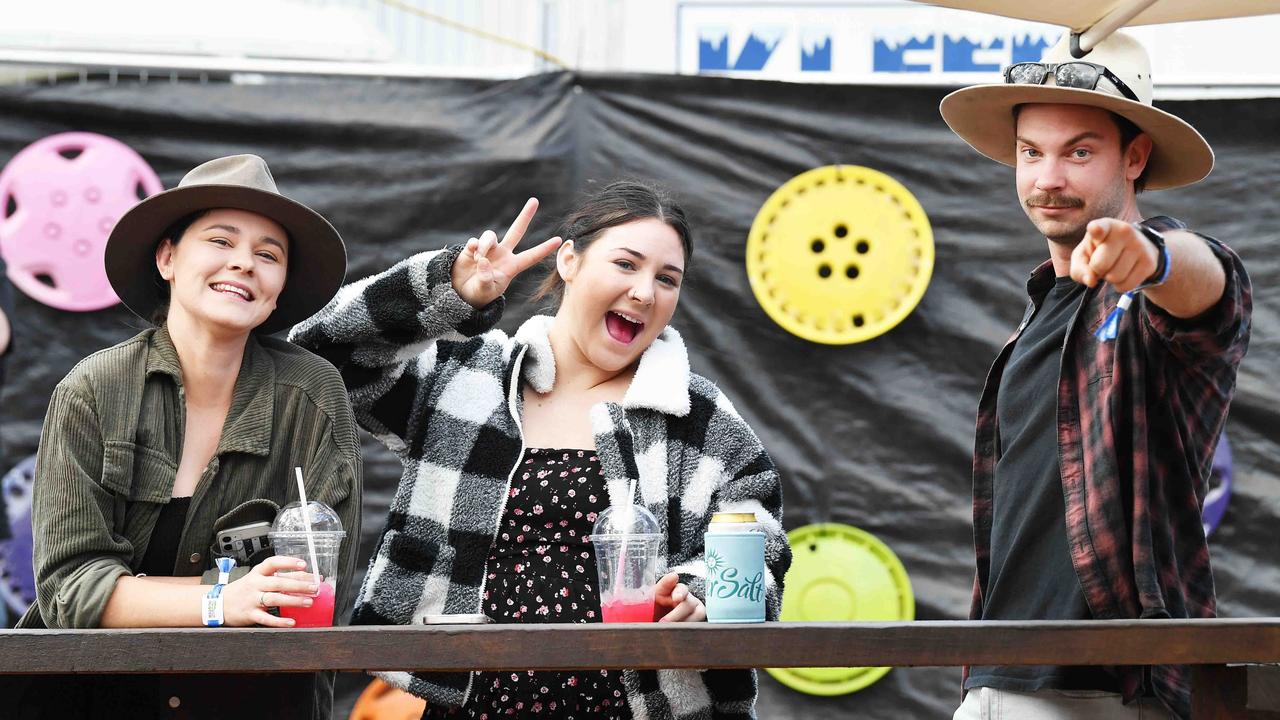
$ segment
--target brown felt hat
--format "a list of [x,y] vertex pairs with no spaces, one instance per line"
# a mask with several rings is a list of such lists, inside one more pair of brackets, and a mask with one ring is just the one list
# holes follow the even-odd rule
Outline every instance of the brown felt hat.
[[290,246],[287,280],[274,312],[255,331],[267,334],[283,330],[313,315],[330,301],[342,284],[346,270],[346,250],[340,235],[324,217],[306,206],[280,194],[263,158],[247,154],[217,158],[198,166],[185,175],[176,188],[148,197],[129,210],[116,224],[109,237],[105,252],[105,267],[111,285],[126,307],[147,320],[164,299],[162,288],[155,283],[155,251],[164,233],[173,223],[194,212],[223,208],[245,210],[265,216],[282,226],[289,234]]
[[[1191,125],[1173,115],[1152,106],[1152,82],[1149,58],[1144,48],[1130,36],[1117,32],[1099,44],[1081,60],[1104,66],[1133,91],[1139,100],[1128,99],[1107,79],[1102,79],[1094,90],[1056,86],[1053,74],[1049,74],[1042,85],[1007,83],[975,85],[952,92],[941,101],[940,110],[944,119],[954,132],[980,153],[1005,165],[1013,166],[1016,161],[1016,131],[1013,107],[1033,103],[1087,105],[1104,109],[1126,118],[1151,137],[1154,146],[1148,162],[1146,188],[1152,190],[1190,185],[1207,176],[1213,167],[1214,155],[1208,143]],[[1043,63],[1068,63],[1076,60],[1070,53],[1069,33],[1064,33],[1059,43],[1045,53]]]

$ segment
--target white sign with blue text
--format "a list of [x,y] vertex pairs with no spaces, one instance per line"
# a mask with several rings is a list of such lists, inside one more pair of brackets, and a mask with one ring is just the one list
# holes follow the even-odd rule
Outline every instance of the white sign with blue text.
[[[1012,63],[1037,60],[1065,31],[1061,27],[895,0],[849,0],[845,2],[728,2],[688,0],[677,3],[677,66],[681,74],[712,74],[804,82],[955,85],[994,81],[1003,67]],[[1143,27],[1132,30],[1153,54],[1153,68],[1159,85],[1280,85],[1280,64],[1251,62],[1280,32],[1280,16],[1253,18]]]

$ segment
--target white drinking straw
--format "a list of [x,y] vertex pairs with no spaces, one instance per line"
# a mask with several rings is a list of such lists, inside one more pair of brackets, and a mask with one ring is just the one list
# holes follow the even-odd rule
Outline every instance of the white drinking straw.
[[[620,548],[617,566],[614,578],[613,598],[619,599],[619,592],[622,581],[622,577],[625,567],[625,559],[627,548],[627,538],[630,532],[629,529],[623,536],[622,543]],[[628,525],[633,524],[629,521],[634,512],[636,481],[633,477],[629,483],[629,492],[627,498],[628,503],[625,511]]]
[[301,467],[296,465],[295,470],[302,512],[305,525],[305,532],[311,564],[310,569],[317,579],[317,583],[321,581],[312,531],[312,526]]

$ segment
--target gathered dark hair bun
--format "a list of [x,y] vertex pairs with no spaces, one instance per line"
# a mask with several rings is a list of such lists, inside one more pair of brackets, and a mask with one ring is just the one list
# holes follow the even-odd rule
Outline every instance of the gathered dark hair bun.
[[[567,242],[572,240],[578,253],[585,253],[591,244],[607,229],[634,221],[653,218],[661,221],[675,230],[680,239],[686,264],[691,260],[693,249],[693,239],[684,211],[666,191],[646,182],[624,180],[610,183],[598,191],[584,198],[562,223],[559,234]],[[558,304],[563,295],[564,283],[556,269],[553,255],[550,270],[534,292],[534,301],[554,296]]]

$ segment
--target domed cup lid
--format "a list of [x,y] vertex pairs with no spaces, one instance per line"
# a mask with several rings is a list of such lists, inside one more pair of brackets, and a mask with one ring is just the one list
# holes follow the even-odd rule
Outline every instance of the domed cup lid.
[[[311,526],[310,530],[314,533],[340,533],[345,535],[340,518],[335,511],[326,504],[314,500],[308,502],[308,511],[310,516]],[[272,534],[306,534],[307,528],[300,502],[294,501],[281,508],[276,517],[272,527]]]
[[645,507],[638,505],[610,506],[599,515],[594,525],[592,534],[588,538],[591,542],[620,540],[634,541],[655,540],[661,537],[660,527],[654,515]]

